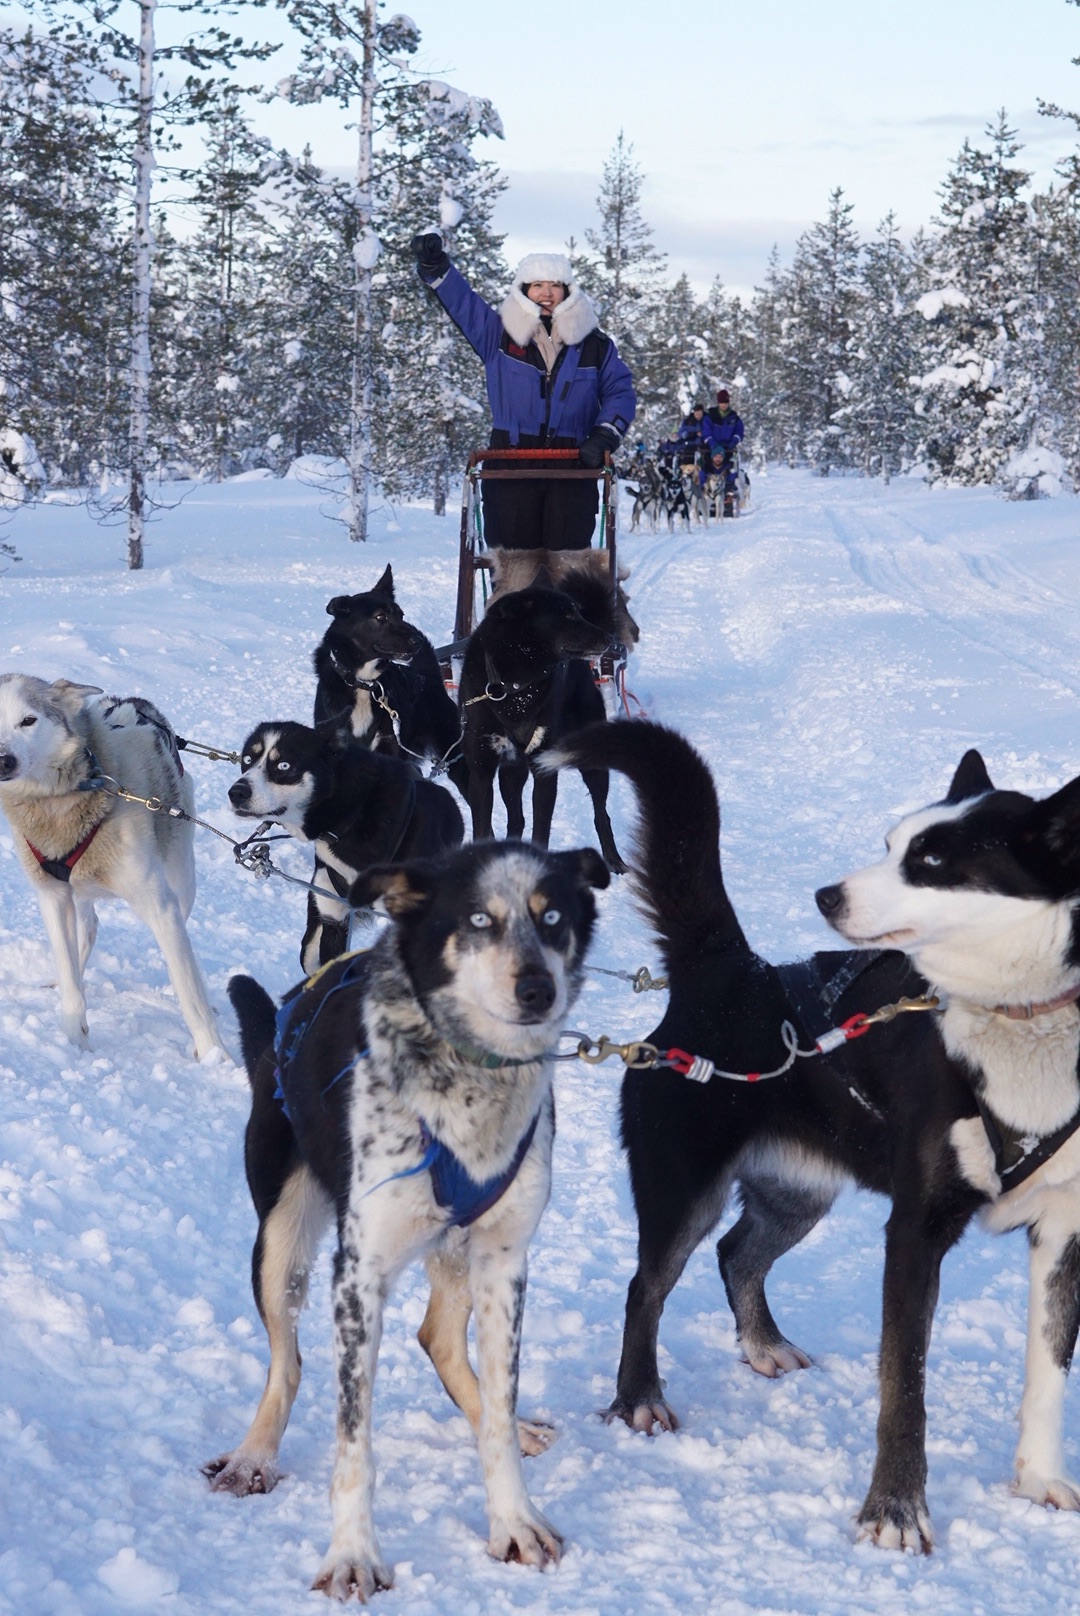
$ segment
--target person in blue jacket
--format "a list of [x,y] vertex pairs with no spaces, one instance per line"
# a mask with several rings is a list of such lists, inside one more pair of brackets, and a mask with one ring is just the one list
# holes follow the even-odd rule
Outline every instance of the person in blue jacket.
[[[518,266],[510,291],[497,311],[475,292],[450,260],[441,236],[434,232],[416,236],[412,243],[419,273],[484,363],[493,422],[491,448],[575,448],[582,468],[600,469],[606,453],[616,451],[635,414],[636,400],[631,375],[611,338],[599,330],[596,310],[574,279],[569,259],[558,253],[529,254]],[[599,502],[598,483],[589,479],[535,479],[481,481],[486,540],[490,546],[509,548],[584,549],[590,546]]]
[[725,472],[725,489],[729,492],[734,486],[735,480],[734,465],[734,451],[743,439],[745,430],[743,421],[731,407],[729,392],[725,388],[717,391],[717,405],[706,413],[702,426],[707,460],[715,470]]
[[697,401],[681,423],[677,433],[677,439],[683,451],[689,451],[689,459],[705,445],[705,405]]

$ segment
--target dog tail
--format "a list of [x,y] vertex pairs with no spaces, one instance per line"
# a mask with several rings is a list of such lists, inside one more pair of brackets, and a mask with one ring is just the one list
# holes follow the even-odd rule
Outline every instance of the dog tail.
[[543,768],[609,769],[625,774],[634,785],[639,807],[631,881],[646,915],[656,930],[669,965],[706,946],[728,946],[745,941],[724,886],[719,853],[720,809],[713,780],[707,764],[685,739],[674,731],[648,721],[598,722],[570,736],[544,754]]
[[249,975],[234,975],[228,982],[227,991],[239,1023],[242,1055],[249,1079],[253,1080],[256,1067],[262,1054],[274,1043],[276,1023],[276,1006],[267,991]]

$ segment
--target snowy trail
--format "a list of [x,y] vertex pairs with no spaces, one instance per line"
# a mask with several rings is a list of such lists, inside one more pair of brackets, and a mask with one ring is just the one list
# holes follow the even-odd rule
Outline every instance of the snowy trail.
[[[561,1067],[554,1195],[533,1252],[522,1367],[522,1408],[555,1420],[560,1440],[528,1469],[536,1500],[570,1539],[565,1564],[548,1576],[487,1561],[479,1468],[465,1422],[447,1403],[414,1338],[425,1304],[420,1275],[406,1275],[389,1307],[376,1396],[377,1522],[398,1583],[376,1606],[391,1616],[462,1616],[502,1609],[571,1616],[881,1616],[1006,1616],[1073,1611],[1080,1520],[1012,1500],[1007,1487],[1021,1384],[1026,1287],[1024,1242],[971,1231],[947,1263],[929,1365],[930,1495],[940,1548],[918,1563],[855,1545],[852,1522],[872,1468],[883,1203],[853,1193],[776,1271],[769,1291],[779,1320],[816,1361],[812,1371],[767,1383],[741,1364],[710,1245],[695,1253],[664,1314],[661,1361],[683,1431],[651,1441],[597,1419],[612,1394],[626,1285],[634,1266],[634,1219],[617,1137],[618,1069]],[[266,1353],[247,1278],[254,1222],[241,1169],[247,1083],[235,1067],[196,1066],[159,957],[133,916],[107,907],[88,979],[93,1052],[75,1052],[59,1036],[49,954],[5,824],[0,826],[0,1307],[6,1326],[0,1382],[0,1613],[110,1616],[127,1609],[266,1616],[325,1609],[306,1589],[326,1542],[334,1415],[326,1258],[302,1324],[305,1379],[282,1454],[289,1474],[272,1496],[241,1501],[210,1495],[197,1467],[241,1435],[260,1392]],[[1042,791],[1080,771],[1080,551],[1077,501],[1009,507],[991,496],[776,474],[755,478],[753,511],[709,532],[622,536],[642,638],[629,681],[655,718],[680,726],[708,756],[721,787],[726,877],[752,942],[776,960],[831,944],[811,905],[813,888],[871,855],[900,809],[939,796],[962,749],[978,743],[1002,782]],[[331,594],[368,586],[391,560],[407,613],[438,641],[449,630],[457,525],[406,508],[358,553],[319,514],[325,498],[292,482],[200,487],[151,531],[145,573],[123,572],[120,537],[57,505],[20,515],[10,532],[24,560],[0,580],[0,638],[8,665],[150,695],[184,732],[234,747],[260,718],[306,715],[314,688],[309,659]],[[234,870],[228,847],[203,836],[192,937],[224,1017],[229,972],[248,968],[277,993],[295,981],[303,895],[279,883],[258,884]],[[594,976],[573,1021],[613,1036],[647,1036],[663,1000]],[[595,962],[629,969],[657,958],[620,884],[605,897]],[[232,833],[228,765],[193,761],[199,812]],[[576,778],[560,786],[557,845],[592,839],[587,797]],[[615,833],[626,840],[631,803],[621,781],[613,786]],[[1066,1414],[1067,1451],[1079,1469],[1075,1398]]]

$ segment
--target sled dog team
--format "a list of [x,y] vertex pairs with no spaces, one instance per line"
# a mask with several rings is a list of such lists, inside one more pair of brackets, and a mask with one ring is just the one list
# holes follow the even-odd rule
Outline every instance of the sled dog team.
[[[645,1432],[679,1425],[656,1367],[662,1307],[694,1248],[715,1229],[734,1190],[741,1212],[716,1249],[746,1360],[770,1377],[811,1362],[774,1321],[764,1290],[771,1264],[810,1231],[849,1180],[888,1195],[877,1454],[859,1530],[885,1546],[927,1550],[925,1363],[942,1259],[978,1210],[992,1230],[1027,1228],[1030,1248],[1029,1330],[1014,1491],[1039,1503],[1080,1510],[1080,1485],[1066,1475],[1062,1441],[1064,1391],[1080,1318],[1080,778],[1042,801],[993,785],[978,752],[964,756],[943,798],[890,830],[885,859],[817,892],[818,909],[848,947],[777,968],[751,951],[723,886],[716,790],[705,763],[679,734],[644,721],[605,723],[583,661],[611,637],[547,578],[494,602],[468,655],[461,685],[464,747],[429,644],[403,619],[389,569],[373,591],[330,601],[331,627],[317,653],[316,727],[264,721],[247,738],[229,798],[239,816],[274,821],[314,847],[317,873],[300,954],[307,979],[277,1006],[249,976],[229,982],[253,1096],[244,1158],[259,1221],[251,1273],[271,1352],[265,1391],[241,1444],[205,1466],[214,1487],[238,1494],[269,1491],[301,1373],[296,1324],[318,1240],[332,1222],[339,1442],[332,1486],[332,1540],[314,1585],[334,1597],[367,1599],[393,1581],[373,1526],[371,1402],[384,1299],[401,1268],[423,1256],[431,1293],[419,1340],[477,1437],[487,1496],[490,1554],[539,1566],[559,1560],[563,1538],[528,1498],[521,1456],[543,1451],[555,1433],[517,1415],[517,1369],[529,1244],[548,1198],[554,1126],[551,1064],[578,992],[596,914],[593,894],[623,867],[604,806],[611,769],[630,779],[639,810],[631,883],[659,939],[670,989],[667,1010],[648,1043],[712,1063],[708,1082],[669,1069],[626,1070],[620,1116],[640,1234],[612,1414]],[[184,924],[194,897],[191,787],[171,725],[149,702],[11,673],[0,677],[0,797],[55,954],[64,1032],[78,1044],[88,1037],[82,974],[96,933],[95,898],[121,896],[153,929],[199,1058],[222,1046]],[[547,852],[558,769],[582,772],[602,851]],[[824,1035],[871,1010],[934,997],[936,1008],[886,1020],[844,1043]],[[470,804],[475,840],[466,847],[456,801],[411,763],[439,759]],[[389,920],[368,951],[348,954],[349,922],[378,903]],[[492,782],[499,772],[511,840],[490,842]],[[534,842],[523,843],[522,788],[532,774]],[[478,1374],[466,1350],[469,1316],[475,1315]],[[725,1077],[784,1069],[752,1085]]]

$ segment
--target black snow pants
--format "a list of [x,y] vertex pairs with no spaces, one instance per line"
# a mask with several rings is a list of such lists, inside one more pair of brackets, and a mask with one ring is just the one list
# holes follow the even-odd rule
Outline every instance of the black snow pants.
[[[481,478],[485,540],[489,547],[512,549],[580,550],[590,548],[599,506],[599,481],[583,478],[559,479],[556,469],[547,477],[487,481]],[[485,469],[520,469],[521,463],[503,462],[494,458],[484,462]],[[566,440],[555,439],[548,447],[577,447]],[[562,469],[577,468],[575,461],[562,462]],[[534,440],[522,440],[522,447],[536,447]],[[508,447],[502,441],[492,447]]]

